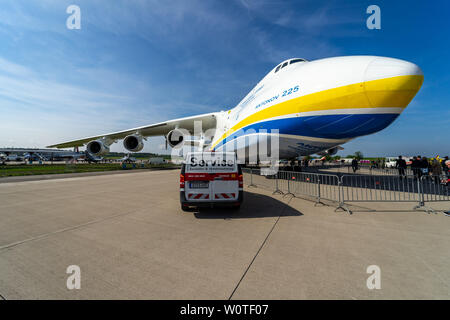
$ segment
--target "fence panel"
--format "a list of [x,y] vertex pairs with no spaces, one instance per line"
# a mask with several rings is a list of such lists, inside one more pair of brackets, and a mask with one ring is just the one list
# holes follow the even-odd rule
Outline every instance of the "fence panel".
[[321,199],[325,199],[337,202],[341,202],[340,194],[340,184],[339,177],[335,175],[319,174],[319,198]]
[[244,185],[248,187],[259,187],[267,190],[271,190],[271,191],[275,189],[275,184],[274,180],[271,176],[263,175],[263,171],[261,169],[257,168],[243,168],[244,180]]
[[421,184],[422,202],[450,201],[450,186],[446,185],[446,176],[422,176],[420,180],[421,180]]
[[[322,172],[328,174],[347,174],[370,175],[382,175],[399,176],[399,169],[395,168],[380,168],[374,167],[367,165],[359,165],[356,171],[353,171],[353,168],[349,164],[337,166],[336,165],[320,166],[315,166],[301,167],[302,171],[307,172]],[[412,169],[408,167],[405,171],[405,176],[415,175]]]
[[359,202],[372,202],[370,201],[381,202],[391,201],[398,202],[420,202],[420,196],[419,192],[420,186],[420,181],[413,176],[407,176],[403,177],[384,175],[386,176],[356,175],[343,175],[341,178],[341,184],[342,202],[350,202],[354,201]]
[[394,175],[367,175],[343,174],[340,178],[336,175],[306,172],[280,171],[274,174],[268,171],[252,168],[244,168],[244,185],[258,187],[278,193],[310,197],[319,202],[323,199],[334,201],[342,208],[343,204],[350,202],[418,202],[420,207],[424,207],[426,202],[443,201],[450,201],[450,187],[444,184],[446,177],[424,176],[419,179],[413,175],[402,176]]
[[316,198],[319,202],[321,198],[338,202],[339,200],[339,178],[335,175],[301,172],[280,171],[277,176],[279,189],[283,194],[301,195]]

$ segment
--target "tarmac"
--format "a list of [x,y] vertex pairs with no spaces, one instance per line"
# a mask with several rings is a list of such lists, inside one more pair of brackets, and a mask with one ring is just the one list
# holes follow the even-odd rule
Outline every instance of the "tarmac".
[[144,171],[165,170],[179,170],[179,168],[170,168],[172,167],[164,168],[158,168],[154,168],[146,169],[132,169],[120,170],[102,171],[82,172],[68,173],[46,174],[15,176],[0,177],[0,183],[20,182],[25,181],[34,181],[60,179],[64,179],[74,177],[82,177],[103,175],[122,174],[126,174],[134,172]]
[[[53,179],[0,183],[0,299],[450,299],[450,218],[443,215],[401,210],[414,207],[411,203],[368,203],[353,208],[353,215],[334,212],[334,207],[316,206],[305,199],[273,195],[270,191],[258,188],[245,188],[245,199],[240,211],[234,212],[227,209],[206,209],[199,212],[182,212],[179,202],[179,170],[145,171],[89,176],[75,176]],[[81,289],[67,289],[67,267],[78,265],[81,271]],[[379,266],[381,289],[368,289],[368,266]],[[449,202],[434,203],[435,209],[450,208]]]

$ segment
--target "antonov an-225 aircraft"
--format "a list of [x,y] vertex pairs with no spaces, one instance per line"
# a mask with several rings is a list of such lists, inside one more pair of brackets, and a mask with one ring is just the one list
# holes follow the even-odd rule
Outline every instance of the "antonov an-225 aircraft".
[[[279,157],[283,160],[316,153],[323,154],[334,154],[342,144],[357,137],[377,132],[385,128],[395,120],[417,93],[423,83],[423,73],[417,65],[406,61],[392,58],[373,56],[343,56],[309,61],[299,58],[295,58],[284,61],[271,70],[237,106],[230,110],[177,119],[126,130],[62,143],[50,146],[59,148],[76,147],[86,145],[87,151],[96,156],[109,152],[109,146],[118,140],[123,139],[124,148],[132,152],[142,151],[144,138],[151,136],[166,136],[166,142],[173,148],[184,142],[180,129],[185,129],[194,135],[194,121],[201,121],[202,132],[213,132],[209,137],[197,132],[197,142],[204,150],[231,151],[238,146],[236,139],[244,139],[249,135],[270,135],[273,128],[279,131]],[[247,149],[251,139],[247,138]]]

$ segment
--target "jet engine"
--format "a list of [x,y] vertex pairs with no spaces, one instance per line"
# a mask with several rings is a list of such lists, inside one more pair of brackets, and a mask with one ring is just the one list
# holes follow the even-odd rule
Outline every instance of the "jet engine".
[[105,155],[105,154],[109,153],[109,145],[107,145],[101,140],[96,140],[89,142],[86,147],[86,150],[91,154],[97,156]]
[[173,148],[177,146],[181,145],[184,139],[184,136],[182,131],[177,129],[174,129],[167,134],[166,139],[167,143]]
[[330,155],[330,156],[335,154],[341,149],[343,148],[338,147],[334,147],[332,148],[331,148],[327,150],[319,152],[316,154],[323,156]]
[[123,144],[126,149],[131,152],[138,152],[142,150],[144,146],[143,140],[142,136],[135,134],[131,135],[129,135],[123,140]]

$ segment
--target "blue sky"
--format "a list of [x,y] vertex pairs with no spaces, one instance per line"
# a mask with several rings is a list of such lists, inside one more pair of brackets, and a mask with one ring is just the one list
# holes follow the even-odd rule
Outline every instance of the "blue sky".
[[[311,60],[333,56],[363,54],[395,57],[414,62],[422,68],[425,78],[422,89],[396,122],[382,132],[356,139],[344,145],[343,156],[359,150],[368,156],[405,154],[440,155],[450,154],[450,60],[447,54],[450,50],[448,13],[450,6],[448,1],[292,1],[236,0],[219,1],[207,0],[154,1],[134,0],[45,0],[33,1],[3,0],[0,18],[0,147],[41,147],[66,140],[124,129],[179,117],[228,109],[235,106],[258,81],[280,61],[293,57],[302,57]],[[381,30],[367,30],[366,25],[366,7],[376,3],[381,9]],[[81,30],[66,29],[66,7],[76,3],[81,9]],[[161,152],[162,138],[151,138],[144,151]],[[113,151],[123,151],[120,143],[112,146]]]

